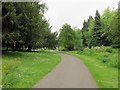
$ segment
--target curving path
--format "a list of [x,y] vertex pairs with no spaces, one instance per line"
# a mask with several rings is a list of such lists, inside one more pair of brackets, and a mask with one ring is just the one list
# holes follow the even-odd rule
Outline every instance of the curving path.
[[41,81],[37,83],[39,84],[37,84],[32,88],[96,88],[96,84],[87,68],[86,67],[80,59],[79,61],[79,59],[69,55],[60,53],[59,55],[60,55],[62,59],[61,63],[57,65],[55,69],[51,70],[53,71],[51,72],[47,75],[41,80],[39,80]]

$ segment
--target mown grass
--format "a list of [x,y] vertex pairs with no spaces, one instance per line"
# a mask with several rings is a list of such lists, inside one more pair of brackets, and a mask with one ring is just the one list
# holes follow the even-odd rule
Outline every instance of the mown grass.
[[85,51],[77,51],[67,52],[67,53],[75,56],[81,59],[88,68],[90,71],[93,77],[96,81],[97,87],[102,88],[118,88],[118,69],[119,71],[118,66],[119,68],[118,61],[118,51],[114,49],[114,50],[111,51],[113,52],[108,52],[110,51],[106,49],[104,50],[88,49],[83,50]]
[[3,88],[30,88],[32,87],[48,73],[60,62],[60,56],[57,55],[57,54],[44,51],[45,52],[41,51],[43,52],[6,52],[4,53],[3,51],[2,64],[2,80]]

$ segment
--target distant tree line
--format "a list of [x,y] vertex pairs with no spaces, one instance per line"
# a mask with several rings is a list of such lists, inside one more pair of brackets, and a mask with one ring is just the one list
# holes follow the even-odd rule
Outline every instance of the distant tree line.
[[44,48],[44,47],[48,48],[52,48],[52,49],[56,47],[57,43],[57,32],[52,33],[51,31],[51,27],[48,21],[45,19],[44,14],[47,10],[48,9],[45,3],[37,2],[2,2],[2,47],[5,48],[7,49],[5,50],[9,50],[9,48],[13,50],[24,50],[31,51],[33,47],[34,48]]
[[102,46],[112,46],[118,48],[120,43],[119,36],[120,38],[120,29],[119,31],[120,22],[119,24],[120,19],[119,17],[120,13],[119,9],[115,10],[110,10],[108,7],[104,12],[104,14],[102,15],[99,14],[98,10],[96,10],[95,17],[89,16],[88,20],[86,21],[84,20],[82,29],[79,29],[73,28],[68,24],[67,23],[63,25],[61,29],[60,28],[59,40],[58,38],[59,42],[59,47],[63,50],[82,50],[86,47],[93,48],[91,47]]
[[79,29],[71,27],[71,25],[67,24],[67,23],[63,25],[61,29],[59,30],[60,32],[58,36],[58,32],[51,32],[51,27],[48,20],[44,17],[44,14],[48,9],[45,3],[37,2],[2,2],[2,47],[6,49],[7,50],[11,49],[12,50],[24,50],[31,51],[32,49],[41,48],[56,49],[54,48],[58,47],[62,50],[84,50],[84,48],[88,47],[90,48],[98,46],[108,46],[119,47],[120,42],[119,38],[120,36],[120,32],[119,28],[120,24],[120,11],[119,7],[117,10],[111,10],[108,8],[105,10],[103,15],[100,15],[98,11],[99,10],[96,10],[95,17],[89,16],[88,20],[84,20],[82,29]]

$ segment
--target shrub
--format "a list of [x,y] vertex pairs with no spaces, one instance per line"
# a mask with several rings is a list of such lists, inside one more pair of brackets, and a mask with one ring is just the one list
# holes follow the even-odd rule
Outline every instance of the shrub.
[[106,48],[105,46],[100,46],[102,47],[97,46],[91,49],[94,51],[100,52],[104,52]]
[[113,48],[110,47],[106,49],[106,52],[112,53],[113,52]]
[[104,63],[108,62],[108,59],[103,59],[102,62]]
[[83,51],[77,51],[76,54],[83,54]]
[[103,55],[101,55],[102,58],[101,59],[104,64],[105,62],[107,66],[108,64],[108,66],[118,68],[119,67],[118,62],[118,54],[116,53],[110,53],[106,52],[106,54],[104,51]]

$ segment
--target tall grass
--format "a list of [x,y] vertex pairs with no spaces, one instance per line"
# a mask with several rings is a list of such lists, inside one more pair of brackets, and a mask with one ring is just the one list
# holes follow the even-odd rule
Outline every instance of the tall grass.
[[99,62],[103,63],[108,66],[118,68],[120,68],[120,65],[118,63],[118,49],[114,49],[110,47],[106,47],[102,46],[104,47],[96,47],[91,49],[87,48],[82,52],[82,51],[77,52],[78,54],[82,54],[87,55],[93,57],[99,61]]
[[60,58],[57,54],[48,52],[43,52],[44,51],[40,52],[7,52],[3,53],[2,62],[3,60],[2,69],[3,73],[2,74],[3,78],[2,79],[3,88],[30,88],[32,87],[40,80],[49,72],[60,62]]

